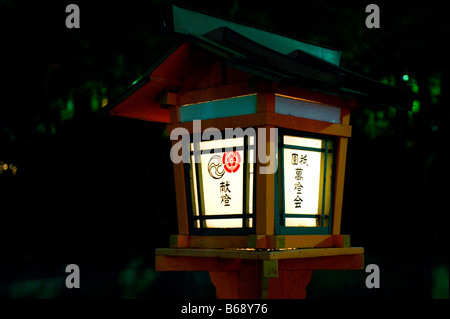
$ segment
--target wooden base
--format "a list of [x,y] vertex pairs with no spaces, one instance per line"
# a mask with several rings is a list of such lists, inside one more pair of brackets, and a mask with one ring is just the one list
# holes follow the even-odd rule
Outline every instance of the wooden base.
[[226,236],[204,236],[182,235],[172,235],[170,241],[170,248],[200,248],[207,249],[230,248],[246,248],[269,249],[300,248],[337,248],[350,247],[350,235],[260,235]]
[[234,249],[156,249],[156,271],[208,271],[212,282],[216,288],[216,298],[221,299],[300,299],[306,298],[306,287],[310,281],[313,270],[323,270],[364,269],[363,248],[351,247],[347,248],[329,248],[273,250],[265,251]]

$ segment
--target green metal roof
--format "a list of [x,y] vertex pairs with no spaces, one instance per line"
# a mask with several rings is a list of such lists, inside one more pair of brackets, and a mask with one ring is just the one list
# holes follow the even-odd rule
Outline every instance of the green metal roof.
[[260,44],[284,55],[287,55],[297,50],[305,52],[336,65],[340,64],[341,52],[339,51],[301,41],[296,39],[260,29],[240,23],[236,23],[231,21],[179,7],[173,5],[173,28],[175,32],[191,35],[199,36],[221,27],[226,27]]
[[[173,5],[170,18],[166,20],[168,28],[182,35],[176,45],[144,72],[142,77],[114,102],[104,108],[105,112],[129,117],[169,123],[168,110],[161,107],[157,98],[161,90],[177,90],[185,78],[196,66],[185,63],[191,54],[186,49],[185,43],[189,43],[202,50],[228,67],[246,72],[257,77],[280,83],[296,86],[323,93],[354,98],[366,105],[390,106],[409,111],[416,96],[413,92],[384,84],[346,69],[339,66],[340,52],[327,48],[311,44],[238,23],[182,8]],[[160,83],[150,77],[160,68],[168,80],[173,78],[175,82]],[[176,55],[171,61],[176,63],[168,68],[166,62]]]
[[265,46],[234,31],[227,27],[220,27],[200,36],[190,36],[190,41],[195,43],[204,49],[226,60],[228,66],[277,82],[290,84],[326,93],[337,94],[341,96],[355,97],[362,102],[372,104],[392,106],[410,111],[414,97],[412,92],[384,84],[351,71],[317,57],[301,50],[297,50],[286,55]]

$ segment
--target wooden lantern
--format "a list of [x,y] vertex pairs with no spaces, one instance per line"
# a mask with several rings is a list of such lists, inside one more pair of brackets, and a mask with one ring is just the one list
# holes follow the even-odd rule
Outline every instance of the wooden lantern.
[[410,93],[366,78],[339,67],[340,52],[174,6],[170,22],[175,32],[186,35],[165,57],[144,73],[142,78],[114,104],[107,107],[109,114],[167,123],[173,146],[174,170],[178,225],[178,234],[171,235],[169,248],[156,250],[156,266],[157,270],[205,270],[210,272],[219,298],[302,298],[313,269],[363,269],[363,248],[350,246],[349,236],[340,234],[347,144],[351,135],[350,112],[366,102],[395,105],[400,108],[408,108],[413,102]]

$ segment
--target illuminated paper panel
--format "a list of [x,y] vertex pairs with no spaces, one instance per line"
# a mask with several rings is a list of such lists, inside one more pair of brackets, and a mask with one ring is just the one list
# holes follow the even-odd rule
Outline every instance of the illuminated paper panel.
[[[247,162],[244,152],[244,137],[239,138],[205,141],[196,144],[191,143],[191,151],[194,151],[194,147],[202,152],[194,162],[194,155],[190,156],[192,163],[196,162],[200,164],[191,165],[191,188],[194,190],[192,196],[193,213],[196,218],[194,222],[194,228],[242,228],[244,224],[248,227],[253,227],[252,218],[248,216],[243,222],[244,214],[253,214],[253,194],[254,170],[253,166],[254,156],[254,150],[249,150]],[[254,137],[249,137],[249,143],[251,146],[254,142]],[[231,216],[228,218],[219,218],[222,217]]]
[[330,208],[332,165],[332,142],[329,140],[301,137],[289,136],[287,135],[283,137],[283,188],[284,226],[291,227],[307,227],[326,226]]
[[286,226],[316,226],[317,218],[289,218],[289,214],[320,214],[319,207],[320,183],[321,153],[310,151],[288,149],[284,149],[284,182],[285,196],[284,203],[286,218]]

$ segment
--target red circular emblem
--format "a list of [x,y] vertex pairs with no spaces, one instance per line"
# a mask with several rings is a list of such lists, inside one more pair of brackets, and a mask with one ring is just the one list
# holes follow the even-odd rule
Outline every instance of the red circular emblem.
[[241,161],[241,158],[239,153],[235,151],[230,151],[232,152],[225,152],[223,156],[223,160],[224,168],[227,172],[232,173],[236,172],[239,169]]

